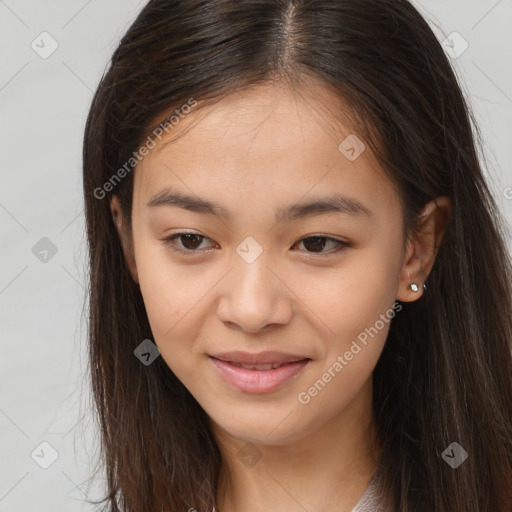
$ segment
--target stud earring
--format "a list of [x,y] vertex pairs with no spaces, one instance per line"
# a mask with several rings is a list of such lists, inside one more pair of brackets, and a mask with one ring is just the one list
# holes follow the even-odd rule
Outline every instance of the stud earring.
[[[414,292],[418,292],[418,285],[415,283],[411,283],[409,286],[410,289]],[[426,292],[427,288],[427,284],[428,278],[423,285],[423,291]],[[410,274],[408,271],[408,276],[410,280]]]

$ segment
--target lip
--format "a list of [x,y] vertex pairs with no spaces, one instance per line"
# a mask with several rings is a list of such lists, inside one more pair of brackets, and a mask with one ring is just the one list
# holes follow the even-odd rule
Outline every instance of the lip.
[[241,364],[251,365],[273,363],[277,363],[282,364],[306,359],[310,359],[305,355],[301,354],[293,354],[276,351],[266,351],[257,353],[253,353],[241,351],[232,351],[209,355],[221,361],[233,362]]
[[[212,362],[214,367],[222,378],[228,383],[239,390],[248,393],[270,393],[280,388],[292,379],[296,377],[301,371],[311,360],[308,358],[298,359],[294,356],[293,361],[281,362],[282,366],[274,369],[267,370],[247,369],[240,366],[236,366],[233,362],[219,359],[215,356],[208,356]],[[239,364],[265,364],[271,362],[280,362],[273,360],[268,360],[263,362],[260,356],[259,363],[254,361],[254,354],[252,360],[248,362],[242,362]]]

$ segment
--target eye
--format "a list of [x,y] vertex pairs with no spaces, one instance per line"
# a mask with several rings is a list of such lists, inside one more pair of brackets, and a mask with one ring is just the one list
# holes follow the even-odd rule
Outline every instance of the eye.
[[200,247],[202,241],[210,239],[201,235],[195,233],[185,232],[179,232],[163,239],[164,245],[169,247],[173,250],[180,252],[189,253],[197,252]]
[[[297,244],[302,244],[306,247],[306,251],[311,253],[326,254],[330,254],[338,252],[344,249],[344,248],[351,247],[351,244],[342,241],[334,238],[318,235],[316,235],[301,239]],[[334,250],[328,251],[322,250],[329,245],[334,246]]]
[[[162,239],[165,246],[170,248],[175,251],[190,254],[204,252],[204,248],[201,247],[202,242],[210,239],[202,235],[196,233],[186,232],[179,232]],[[351,247],[351,244],[331,237],[317,235],[304,238],[298,241],[292,248],[298,245],[303,244],[308,253],[329,255],[340,251],[347,247]],[[330,245],[335,249],[328,251],[323,250]]]

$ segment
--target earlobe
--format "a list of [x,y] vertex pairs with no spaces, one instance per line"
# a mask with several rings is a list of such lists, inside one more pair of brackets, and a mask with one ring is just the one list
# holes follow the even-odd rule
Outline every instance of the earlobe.
[[127,265],[133,279],[138,285],[139,283],[138,274],[135,259],[127,241],[126,234],[123,229],[122,216],[122,212],[118,197],[117,196],[113,196],[110,202],[110,207],[113,221],[117,231],[123,250],[123,254]]
[[401,271],[397,300],[404,302],[411,302],[416,300],[422,296],[424,290],[423,285],[428,276],[424,271],[423,262],[419,256],[419,252],[416,246],[414,238],[408,242],[404,264]]
[[411,237],[408,241],[403,265],[401,272],[397,300],[405,302],[414,301],[421,297],[426,290],[425,283],[433,267],[440,243],[447,226],[451,207],[451,203],[448,197],[442,196],[426,204],[420,215],[415,233]]

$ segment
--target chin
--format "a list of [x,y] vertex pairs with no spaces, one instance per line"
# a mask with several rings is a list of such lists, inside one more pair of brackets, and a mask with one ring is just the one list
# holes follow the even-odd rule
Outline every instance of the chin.
[[233,438],[245,443],[274,446],[283,445],[298,441],[314,430],[313,422],[309,423],[303,418],[298,421],[299,404],[292,404],[288,407],[275,403],[260,403],[258,408],[254,403],[246,406],[240,405],[235,406],[230,405],[226,414],[218,413],[221,408],[216,409],[217,413],[212,415],[207,412],[214,423],[223,431]]

